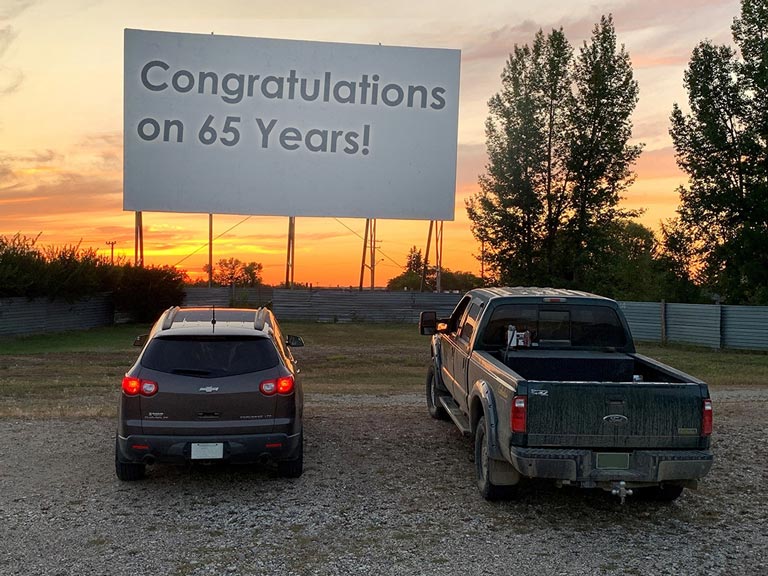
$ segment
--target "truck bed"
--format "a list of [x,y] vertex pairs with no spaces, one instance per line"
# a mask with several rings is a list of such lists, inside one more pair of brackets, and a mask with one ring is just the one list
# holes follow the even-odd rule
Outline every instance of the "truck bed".
[[680,383],[687,381],[674,370],[652,362],[639,355],[613,352],[602,352],[571,350],[558,350],[526,349],[510,351],[505,361],[503,351],[492,352],[491,356],[502,362],[522,379],[529,381],[609,382],[657,382]]

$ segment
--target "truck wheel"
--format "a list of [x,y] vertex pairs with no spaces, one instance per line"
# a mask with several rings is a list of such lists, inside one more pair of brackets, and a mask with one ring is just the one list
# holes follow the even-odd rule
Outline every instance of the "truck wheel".
[[674,485],[663,485],[661,486],[656,486],[636,489],[636,493],[639,498],[644,500],[662,502],[671,502],[677,499],[682,493],[684,488],[682,486]]
[[301,476],[303,472],[303,429],[300,436],[298,452],[298,456],[292,460],[280,461],[278,463],[278,474],[283,477],[288,478],[297,478]]
[[475,439],[474,456],[477,485],[482,497],[487,500],[497,500],[503,498],[505,495],[504,487],[494,485],[490,480],[490,461],[487,435],[484,417],[480,417],[475,433]]
[[431,417],[440,420],[447,420],[448,416],[447,412],[439,402],[438,398],[439,394],[438,388],[437,377],[435,373],[434,366],[430,366],[428,370],[426,382],[426,397],[428,410]]
[[144,463],[136,463],[124,462],[120,461],[118,444],[116,437],[115,444],[115,469],[118,479],[122,481],[135,481],[144,478],[146,467]]

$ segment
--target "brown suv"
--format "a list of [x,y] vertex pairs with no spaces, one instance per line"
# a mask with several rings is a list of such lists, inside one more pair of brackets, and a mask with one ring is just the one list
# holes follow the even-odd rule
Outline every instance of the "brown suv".
[[303,472],[303,391],[297,378],[298,370],[289,347],[303,346],[302,338],[294,336],[283,336],[272,312],[267,309],[172,308],[163,313],[148,335],[137,338],[136,345],[144,345],[138,359],[123,379],[115,451],[116,474],[120,480],[139,480],[145,475],[145,465],[160,462],[174,463],[224,461],[239,462],[276,462],[280,475],[297,478]]

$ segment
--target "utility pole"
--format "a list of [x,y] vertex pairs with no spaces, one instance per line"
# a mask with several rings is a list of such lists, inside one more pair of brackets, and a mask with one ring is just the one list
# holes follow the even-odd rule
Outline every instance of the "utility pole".
[[114,247],[117,242],[118,241],[107,241],[106,244],[110,246],[111,252],[111,265],[114,265]]

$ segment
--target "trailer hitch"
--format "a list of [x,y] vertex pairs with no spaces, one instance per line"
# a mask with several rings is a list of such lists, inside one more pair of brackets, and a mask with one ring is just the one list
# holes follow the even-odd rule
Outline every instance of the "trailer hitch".
[[613,496],[619,496],[622,505],[624,504],[627,496],[633,495],[633,490],[626,488],[626,481],[621,481],[613,484],[611,492]]

